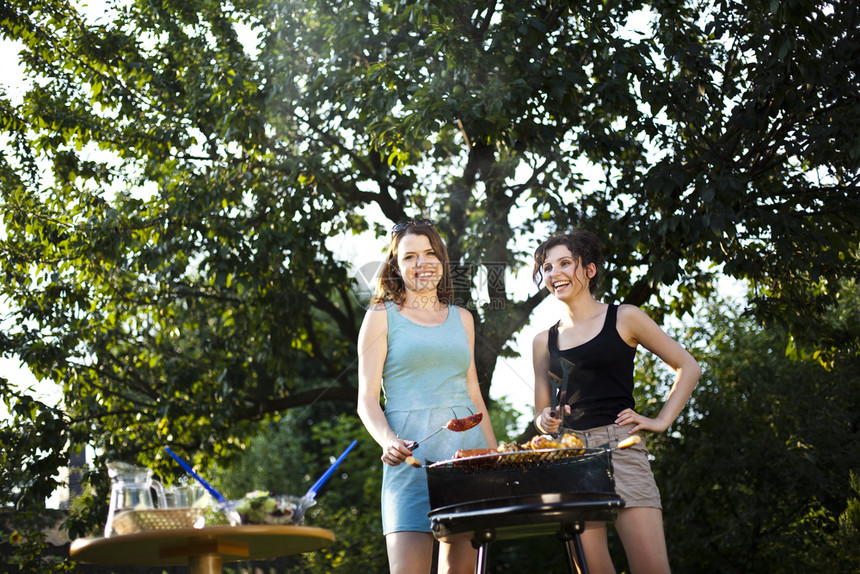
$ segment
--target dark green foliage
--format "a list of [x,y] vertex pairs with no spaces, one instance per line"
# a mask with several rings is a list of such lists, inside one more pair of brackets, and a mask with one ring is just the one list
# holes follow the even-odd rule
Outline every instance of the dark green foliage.
[[3,525],[3,529],[0,533],[0,552],[3,557],[2,571],[13,573],[37,573],[41,574],[69,572],[75,572],[74,566],[48,539],[46,532],[61,527],[64,513],[58,510],[32,509],[18,509],[4,508],[0,513],[0,521]]
[[[855,474],[860,462],[860,364],[856,356],[842,359],[825,368],[815,361],[794,361],[785,357],[786,338],[761,328],[727,308],[710,307],[708,326],[695,332],[689,342],[708,347],[699,354],[705,371],[687,412],[666,434],[656,437],[650,449],[656,458],[655,469],[663,495],[667,536],[675,572],[788,572],[801,570],[857,571],[857,515],[850,510],[856,507],[858,493]],[[857,290],[839,311],[858,310]]]

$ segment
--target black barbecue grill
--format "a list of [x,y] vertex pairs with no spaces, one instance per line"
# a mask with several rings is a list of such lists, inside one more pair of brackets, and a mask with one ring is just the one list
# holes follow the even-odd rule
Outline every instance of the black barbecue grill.
[[[583,573],[588,573],[579,537],[586,521],[609,521],[625,503],[615,493],[611,451],[599,449],[548,449],[544,450],[492,454],[434,463],[427,468],[431,526],[435,537],[440,540],[462,533],[472,533],[472,543],[478,550],[476,573],[485,574],[488,558],[489,546],[493,541],[539,535],[555,534],[563,542],[570,572],[576,573],[575,559]],[[573,554],[568,543],[573,542]]]

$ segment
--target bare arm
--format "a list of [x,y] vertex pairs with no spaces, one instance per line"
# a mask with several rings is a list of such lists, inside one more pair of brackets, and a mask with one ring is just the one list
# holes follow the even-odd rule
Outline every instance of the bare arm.
[[483,417],[480,426],[489,448],[496,449],[498,445],[492,426],[486,406],[480,391],[474,357],[474,343],[475,337],[474,320],[472,316],[466,309],[458,308],[462,322],[466,331],[470,347],[471,363],[466,376],[467,391],[478,412],[482,413]]
[[[560,413],[555,417],[551,416],[552,387],[549,376],[550,360],[548,345],[548,331],[542,331],[533,339],[533,363],[535,383],[534,389],[535,397],[535,424],[539,432],[546,433],[554,433],[558,431],[562,421]],[[570,413],[570,406],[564,405],[566,413]]]
[[358,344],[359,361],[358,402],[357,410],[359,416],[369,433],[382,448],[382,461],[393,466],[400,464],[412,452],[405,447],[405,442],[398,438],[388,424],[380,404],[383,368],[387,354],[387,336],[388,330],[387,317],[384,306],[379,305],[369,309],[366,314],[359,333]]
[[627,343],[633,345],[639,344],[655,354],[677,373],[675,380],[663,406],[656,418],[648,418],[628,408],[620,413],[615,423],[621,425],[635,425],[629,432],[644,430],[658,433],[666,430],[677,418],[689,399],[701,374],[701,368],[692,355],[677,342],[666,334],[650,317],[639,308],[629,305],[620,305],[618,315],[618,332]]

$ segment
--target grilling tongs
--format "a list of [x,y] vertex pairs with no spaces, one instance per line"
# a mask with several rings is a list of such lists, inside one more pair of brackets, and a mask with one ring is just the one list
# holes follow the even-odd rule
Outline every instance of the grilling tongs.
[[560,358],[562,369],[562,376],[561,378],[550,371],[547,372],[551,379],[558,382],[558,391],[551,396],[551,410],[550,415],[554,418],[560,418],[563,425],[564,415],[564,406],[567,405],[570,379],[576,368],[574,363],[564,358]]

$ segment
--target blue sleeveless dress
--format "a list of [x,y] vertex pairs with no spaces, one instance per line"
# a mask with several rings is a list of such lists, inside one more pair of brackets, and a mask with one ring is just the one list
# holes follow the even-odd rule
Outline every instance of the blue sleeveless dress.
[[[452,419],[474,415],[477,409],[466,391],[466,374],[471,363],[471,354],[466,333],[457,307],[449,306],[447,320],[438,326],[421,326],[403,317],[391,301],[386,304],[388,326],[388,348],[383,370],[382,388],[385,400],[384,411],[389,425],[399,438],[406,440],[420,440]],[[428,514],[430,509],[425,470],[404,464],[394,467],[384,464],[381,500],[383,533],[406,531],[431,532]],[[421,444],[412,454],[423,463],[450,459],[458,449],[487,448],[482,430],[478,426],[464,432],[442,431]]]

